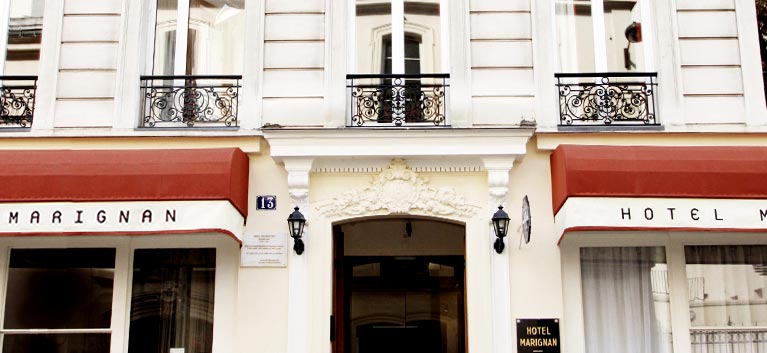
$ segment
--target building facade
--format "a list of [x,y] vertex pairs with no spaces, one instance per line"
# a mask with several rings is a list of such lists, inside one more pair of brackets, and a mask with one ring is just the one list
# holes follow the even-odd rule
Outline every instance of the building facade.
[[[3,352],[314,353],[427,352],[754,352],[767,350],[767,186],[767,108],[762,68],[764,3],[751,0],[503,0],[99,0],[11,0],[0,3],[0,177],[0,336]],[[299,215],[307,221],[297,235],[288,231],[286,220]],[[506,213],[510,221],[504,235],[492,224]]]

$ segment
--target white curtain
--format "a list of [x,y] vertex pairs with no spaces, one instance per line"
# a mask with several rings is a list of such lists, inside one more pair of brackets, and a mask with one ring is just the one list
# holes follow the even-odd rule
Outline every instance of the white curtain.
[[653,292],[650,269],[665,262],[665,256],[662,248],[581,248],[582,289],[586,348],[586,352],[593,353],[620,352],[625,353],[657,353],[670,352],[670,335],[664,337],[663,331],[659,322],[659,317],[668,320],[668,312],[658,315],[657,310],[662,307],[667,311],[668,307],[662,303],[657,303]]

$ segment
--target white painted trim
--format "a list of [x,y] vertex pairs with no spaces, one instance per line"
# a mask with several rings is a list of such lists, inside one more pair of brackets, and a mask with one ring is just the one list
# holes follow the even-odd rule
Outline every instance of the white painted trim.
[[264,57],[264,23],[265,11],[263,1],[244,1],[245,25],[245,33],[242,37],[243,43],[243,58],[242,75],[239,104],[238,119],[242,130],[256,130],[262,126],[263,100],[262,93]]
[[3,2],[0,6],[0,75],[4,75],[5,62],[7,50],[8,34],[9,27],[10,21],[10,6],[11,0]]
[[533,70],[535,85],[535,92],[534,117],[539,129],[545,129],[556,130],[559,118],[559,111],[558,94],[555,84],[554,74],[557,70],[557,50],[555,6],[553,1],[531,1],[532,40],[533,52]]
[[690,350],[691,345],[689,331],[690,326],[689,305],[685,259],[684,246],[676,241],[671,241],[666,248],[666,252],[668,271],[667,270],[669,290],[670,313],[671,326],[673,339],[672,344],[674,352],[685,352]]
[[654,21],[648,21],[653,23],[657,29],[654,43],[657,47],[657,57],[652,60],[658,72],[658,85],[657,106],[658,117],[667,130],[671,127],[685,126],[683,99],[681,64],[681,55],[678,36],[678,19],[675,1],[662,1],[655,3]]
[[[271,147],[271,157],[278,161],[291,157],[353,158],[390,157],[394,156],[403,158],[420,157],[434,157],[459,156],[471,158],[507,155],[512,158],[520,158],[525,155],[527,142],[532,135],[532,129],[440,129],[408,130],[348,129],[299,129],[295,130],[268,130],[263,132]],[[359,146],[367,146],[361,150]]]
[[561,340],[569,343],[562,347],[564,353],[585,353],[585,336],[581,280],[580,263],[580,248],[577,246],[560,246],[562,282],[563,304],[563,319],[561,322]]
[[405,74],[404,55],[404,0],[391,0],[392,22],[392,74]]
[[64,1],[50,1],[46,1],[43,18],[43,27],[38,74],[39,78],[35,106],[34,119],[32,125],[32,130],[53,130],[56,99],[56,94],[59,69],[59,61],[61,49],[61,37],[64,13]]
[[[174,53],[174,75],[185,75],[186,71],[187,56],[188,34],[191,23],[190,20],[190,0],[178,0],[177,6],[176,29],[176,39]],[[184,85],[183,81],[175,83],[173,85]]]
[[591,0],[591,14],[593,29],[594,59],[595,68],[596,72],[606,72],[611,71],[608,69],[607,56],[607,50],[605,38],[606,36],[605,24],[604,7],[603,0]]
[[765,100],[765,88],[763,80],[760,49],[758,39],[758,28],[756,18],[756,8],[753,0],[735,0],[736,17],[741,65],[741,70],[743,86],[743,93],[745,105],[745,120],[747,125],[767,125],[767,103]]

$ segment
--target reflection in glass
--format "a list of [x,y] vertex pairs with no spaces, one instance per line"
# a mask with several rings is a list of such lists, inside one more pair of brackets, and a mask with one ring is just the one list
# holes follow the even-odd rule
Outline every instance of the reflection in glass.
[[41,39],[43,22],[44,0],[10,0],[10,13],[6,57],[3,75],[37,75],[40,56]]
[[625,248],[581,248],[581,267],[584,322],[586,337],[586,352],[592,353],[611,352],[652,353],[672,352],[671,333],[667,285],[665,253],[663,248],[629,247]]
[[134,257],[129,353],[167,353],[172,348],[184,348],[184,353],[209,353],[212,348],[212,339],[215,275],[215,249],[144,249],[135,251]]
[[350,286],[348,314],[349,332],[347,345],[352,353],[388,353],[392,352],[409,353],[463,353],[465,349],[464,341],[463,290],[463,256],[420,256],[416,257],[346,257],[346,261],[351,261],[356,264],[349,270]]
[[[404,12],[401,20],[393,17],[392,1],[356,0],[356,18],[355,16],[356,73],[406,74],[437,73],[442,71],[442,61],[440,0],[416,1],[394,0],[401,2]],[[394,33],[394,21],[401,22],[403,30],[400,34]],[[397,53],[396,46],[401,46],[403,52]],[[398,72],[397,67],[401,67]]]
[[644,71],[643,42],[630,43],[626,36],[626,29],[633,23],[641,23],[640,2],[635,0],[604,0],[604,13],[606,34],[604,39],[606,43],[607,52],[608,72]]
[[[114,272],[115,249],[90,248],[92,249],[11,249],[5,305],[4,329],[94,329],[110,327]],[[25,352],[46,353],[97,353],[109,351],[110,335],[105,333],[51,334],[33,334],[21,332],[3,335],[3,353]]]
[[[185,0],[158,0],[157,5],[155,36],[154,63],[153,74],[158,75],[224,75],[241,73],[243,48],[242,33],[244,33],[244,0],[225,0],[212,2],[201,0],[188,0],[189,4],[187,9]],[[177,39],[185,37],[177,34],[179,30],[184,31],[186,41],[184,45],[177,45]],[[185,19],[186,23],[176,24],[179,18]]]
[[555,6],[556,41],[559,66],[559,72],[596,72],[594,56],[595,49],[594,44],[594,34],[590,0],[556,0]]
[[767,246],[689,246],[685,247],[686,265],[691,316],[691,327],[701,326],[732,327],[767,326]]

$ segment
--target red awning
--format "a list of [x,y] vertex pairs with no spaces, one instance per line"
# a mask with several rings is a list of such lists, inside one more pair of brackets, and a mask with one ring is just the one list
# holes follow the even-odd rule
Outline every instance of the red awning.
[[85,202],[108,201],[228,200],[243,216],[247,216],[248,156],[237,148],[217,149],[161,150],[46,150],[0,151],[2,166],[0,170],[0,202],[34,202],[57,201]]
[[569,197],[647,197],[761,199],[767,198],[767,148],[759,147],[647,147],[560,145],[551,156],[552,194],[553,208],[555,215]]

